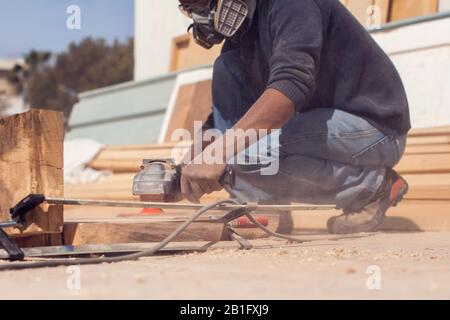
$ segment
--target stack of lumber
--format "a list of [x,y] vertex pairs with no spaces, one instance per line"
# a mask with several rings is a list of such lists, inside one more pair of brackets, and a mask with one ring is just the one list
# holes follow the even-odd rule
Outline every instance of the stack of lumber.
[[[410,190],[404,202],[397,208],[393,208],[389,213],[389,217],[384,226],[384,230],[394,230],[411,231],[424,230],[431,231],[450,230],[450,126],[437,128],[413,130],[409,137],[405,155],[396,170],[406,178],[410,185]],[[101,182],[81,185],[66,185],[65,190],[65,196],[79,198],[127,200],[137,200],[131,193],[132,180],[144,158],[162,158],[173,157],[179,160],[187,149],[189,144],[176,145],[168,143],[160,145],[115,146],[105,147],[91,163],[90,167],[99,170],[109,170],[114,172],[111,176]],[[314,212],[295,215],[299,229],[324,229],[328,217],[339,212]],[[204,197],[203,202],[210,202],[227,196],[223,191]]]
[[[410,185],[410,189],[405,199],[398,207],[390,209],[382,229],[390,231],[450,231],[450,127],[438,127],[429,129],[416,129],[410,133],[404,157],[395,169],[404,176]],[[338,212],[317,212],[313,214],[308,213],[295,216],[296,225],[308,229],[323,229],[327,219]]]
[[[448,0],[419,0],[421,1],[413,0],[340,0],[364,26],[367,26],[367,22],[370,21],[369,16],[374,13],[374,19],[381,19],[378,22],[382,24],[429,15],[437,13],[439,10],[439,4]],[[373,8],[377,8],[375,12]]]

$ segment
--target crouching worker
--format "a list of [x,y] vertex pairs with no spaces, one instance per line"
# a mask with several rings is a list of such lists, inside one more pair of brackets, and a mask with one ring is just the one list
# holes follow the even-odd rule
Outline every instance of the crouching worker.
[[[401,201],[408,189],[407,183],[393,169],[404,153],[407,132],[410,128],[409,108],[403,85],[398,73],[390,60],[365,29],[338,0],[180,0],[180,9],[193,20],[192,31],[197,43],[207,48],[225,41],[221,55],[215,62],[213,76],[213,110],[202,130],[217,129],[224,134],[212,142],[206,142],[198,153],[191,152],[182,171],[182,193],[192,201],[197,201],[201,196],[223,188],[219,182],[229,163],[237,177],[234,186],[227,191],[243,201],[274,204],[296,202],[312,204],[334,204],[344,213],[327,221],[329,233],[342,234],[378,231],[388,209]],[[270,149],[271,163],[232,164],[232,159],[256,142],[235,132],[243,131],[258,131],[257,139],[266,140],[263,135],[279,133],[279,145]],[[200,161],[190,161],[223,148],[223,162],[213,164]],[[269,174],[268,166],[278,169]]]

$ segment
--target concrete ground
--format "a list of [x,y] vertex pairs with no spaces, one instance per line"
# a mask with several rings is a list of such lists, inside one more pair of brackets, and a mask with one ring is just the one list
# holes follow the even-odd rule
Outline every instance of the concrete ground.
[[137,261],[109,265],[83,266],[79,271],[62,267],[58,268],[0,273],[1,299],[37,298],[42,299],[450,299],[450,233],[409,233],[405,234],[377,234],[360,238],[335,241],[317,241],[310,243],[289,245],[285,241],[273,240],[253,241],[260,248],[249,251],[230,249],[216,249],[203,254],[192,254],[147,258]]

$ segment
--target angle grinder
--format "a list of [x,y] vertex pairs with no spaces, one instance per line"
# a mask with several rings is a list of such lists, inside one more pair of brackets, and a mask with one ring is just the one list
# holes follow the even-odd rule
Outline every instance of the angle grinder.
[[[181,190],[181,165],[177,165],[173,159],[144,159],[140,168],[140,172],[134,177],[132,189],[133,195],[139,196],[141,201],[151,202],[155,201],[170,202],[180,201],[182,199]],[[233,187],[234,185],[234,176],[231,168],[228,166],[220,181],[221,185]]]

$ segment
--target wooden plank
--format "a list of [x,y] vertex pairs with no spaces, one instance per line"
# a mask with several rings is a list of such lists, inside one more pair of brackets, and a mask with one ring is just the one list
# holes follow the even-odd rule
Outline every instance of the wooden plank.
[[[450,153],[407,153],[402,159],[400,163],[396,168],[400,173],[411,173],[430,172],[428,173],[450,172]],[[108,168],[114,172],[119,173],[129,173],[138,172],[141,162],[140,160],[137,159],[133,160],[123,160],[97,161],[93,167],[94,169],[101,170],[107,170]]]
[[90,167],[97,170],[102,170],[111,171],[117,173],[135,173],[139,171],[143,159],[156,159],[171,158],[177,161],[181,161],[185,153],[189,149],[177,149],[173,150],[169,149],[164,149],[156,152],[151,150],[147,151],[125,152],[117,152],[114,154],[110,152],[107,154],[101,154],[91,162]]
[[366,27],[367,25],[367,21],[369,17],[368,10],[368,8],[374,4],[373,0],[347,0],[345,3],[346,6],[355,17],[362,25]]
[[[1,194],[0,203],[0,220],[9,220],[9,209],[30,193],[41,193],[56,196],[63,196],[63,146],[64,124],[62,113],[52,111],[35,109],[28,112],[6,118],[0,119],[0,190]],[[28,215],[27,227],[21,233],[17,230],[7,230],[11,234],[31,235],[42,233],[61,233],[63,220],[63,206],[48,205],[44,204]]]
[[[115,174],[105,180],[100,182],[87,184],[67,185],[65,188],[65,197],[72,198],[114,200],[137,201],[138,197],[133,196],[131,192],[131,185],[134,174]],[[407,196],[408,199],[450,199],[450,174],[445,174],[440,173],[436,174],[416,174],[404,175],[410,186],[410,191]],[[206,203],[227,198],[228,194],[224,191],[220,192],[216,192],[210,195],[205,195],[201,200]]]
[[427,15],[433,14],[438,12],[438,0],[422,0],[418,1],[404,0],[392,0],[392,5],[391,20],[394,21],[407,19]]
[[449,154],[450,152],[450,143],[449,145],[445,144],[432,144],[430,145],[409,145],[406,147],[405,154]]
[[179,91],[178,95],[166,133],[164,141],[169,142],[173,141],[172,138],[172,133],[178,129],[184,129],[188,130],[190,137],[194,137],[194,121],[201,121],[204,123],[211,111],[212,101],[212,84],[211,80],[208,80],[182,86]]
[[450,200],[450,183],[449,185],[433,186],[411,186],[410,190],[405,198],[415,200]]
[[424,136],[428,136],[445,135],[450,136],[450,126],[441,126],[437,127],[429,128],[413,129],[409,134],[409,137]]
[[30,236],[26,237],[14,238],[14,241],[22,248],[46,247],[55,246],[59,246],[63,245],[63,240],[62,233],[57,233],[59,234],[46,234]]
[[398,166],[397,165],[395,169],[401,174],[414,173],[450,173],[450,154],[406,154],[402,159]]
[[[128,223],[114,222],[77,222],[73,221],[64,223],[64,245],[106,244],[123,243],[157,242],[161,241],[174,231],[179,226],[181,222],[177,221],[160,221],[154,222],[148,221]],[[200,222],[195,222],[184,232],[177,237],[175,241],[221,241],[224,230],[224,225],[220,223]]]
[[385,24],[385,23],[389,22],[390,18],[390,10],[391,0],[374,0],[374,5],[378,6],[380,10],[381,16],[381,24]]
[[183,146],[188,147],[191,145],[191,141],[186,141],[182,143],[179,143],[173,142],[154,144],[140,144],[118,145],[111,145],[105,146],[101,152],[108,150],[115,151],[137,150],[150,150],[163,149],[172,148],[176,146]]
[[450,200],[450,174],[423,174],[405,175],[404,177],[408,182],[410,186],[410,190],[406,196],[406,199],[422,200]]
[[[387,218],[380,229],[383,231],[434,231],[439,232],[450,231],[450,201],[416,201],[412,200],[403,202],[396,208],[392,208],[388,211]],[[330,217],[342,214],[338,211],[330,212],[320,211],[312,212],[294,213],[293,217],[296,230],[307,231],[325,231],[327,221]]]
[[450,134],[449,136],[445,135],[434,135],[432,136],[424,136],[412,137],[408,138],[407,144],[410,146],[419,145],[423,145],[444,144],[450,144]]
[[[105,244],[93,245],[88,245],[74,246],[70,245],[64,246],[62,244],[49,247],[45,245],[41,247],[24,248],[24,253],[27,258],[45,258],[87,256],[94,255],[101,256],[111,254],[129,254],[151,249],[159,243],[153,243],[114,244],[103,245]],[[197,252],[203,252],[212,249],[238,249],[239,245],[235,242],[228,241],[224,241],[213,243],[206,241],[196,241],[194,242],[172,242],[158,252],[161,254],[167,254]],[[0,259],[8,259],[9,256],[6,251],[0,249]],[[266,248],[267,244],[264,246],[255,246]]]
[[184,70],[192,68],[199,66],[208,65],[212,65],[216,59],[220,54],[222,45],[215,46],[209,50],[207,50],[196,44],[193,40],[190,34],[185,34],[178,37],[174,38],[172,48],[170,68],[170,71],[173,72]]

